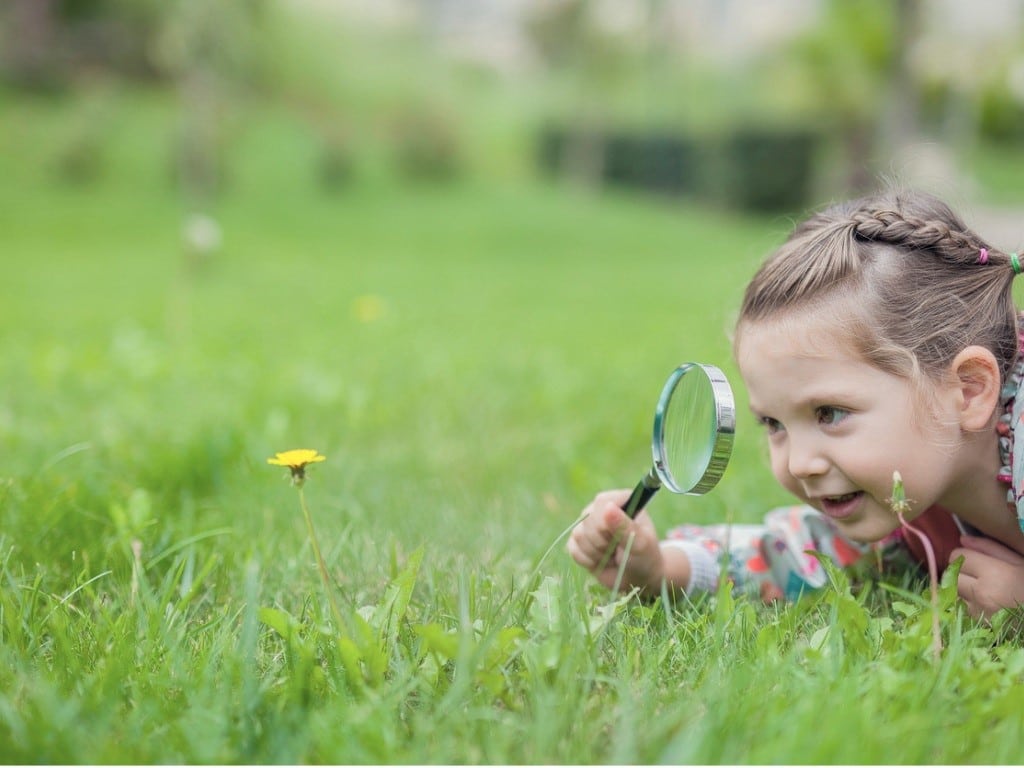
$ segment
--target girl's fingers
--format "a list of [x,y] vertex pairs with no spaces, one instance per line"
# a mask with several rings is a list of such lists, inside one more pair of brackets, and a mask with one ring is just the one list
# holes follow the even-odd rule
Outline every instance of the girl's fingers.
[[618,505],[627,497],[628,492],[615,491],[599,494],[583,512],[580,523],[573,529],[566,546],[569,553],[579,564],[590,570],[608,563],[616,545],[623,539],[624,531],[628,529],[630,522]]
[[962,547],[953,550],[950,554],[950,563],[955,562],[958,558],[963,557],[963,562],[960,568],[959,575],[959,579],[970,578],[974,578],[972,566],[973,559],[971,550]]
[[598,512],[594,521],[594,525],[584,532],[584,541],[598,554],[602,555],[615,546],[621,541],[624,535],[624,530],[628,528],[628,520],[619,508],[613,504],[609,504],[603,509]]
[[611,538],[603,522],[603,515],[601,511],[590,507],[589,512],[573,530],[569,538],[570,552],[578,552],[590,559],[594,558],[598,552],[606,550]]
[[979,558],[974,551],[963,547],[953,551],[950,556],[951,562],[962,556],[964,560],[958,575],[957,586],[957,593],[960,599],[964,601],[969,614],[973,617],[977,618],[983,614],[983,609],[978,605],[977,594],[979,580],[976,574],[976,569]]
[[575,539],[571,538],[567,544],[567,551],[576,563],[588,570],[593,570],[596,564],[591,554],[582,548]]
[[630,489],[600,492],[583,511],[579,522],[573,529],[566,544],[566,550],[579,565],[596,574],[618,566],[620,554],[618,550],[631,532],[639,534],[634,544],[633,555],[643,558],[648,549],[657,548],[657,536],[652,522],[645,512],[641,512],[635,520],[631,520],[621,508],[631,494]]
[[992,539],[964,534],[961,537],[961,548],[977,552],[1000,560],[1007,563],[1017,565],[1024,563],[1024,557],[1008,547]]

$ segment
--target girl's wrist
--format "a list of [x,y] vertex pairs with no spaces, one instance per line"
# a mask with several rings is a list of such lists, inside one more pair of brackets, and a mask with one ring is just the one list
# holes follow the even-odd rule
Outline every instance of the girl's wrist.
[[686,591],[691,579],[691,565],[685,551],[667,542],[660,542],[659,547],[661,558],[661,576],[652,579],[648,586],[649,591],[656,594],[661,592],[662,584],[666,585],[670,591],[681,593]]

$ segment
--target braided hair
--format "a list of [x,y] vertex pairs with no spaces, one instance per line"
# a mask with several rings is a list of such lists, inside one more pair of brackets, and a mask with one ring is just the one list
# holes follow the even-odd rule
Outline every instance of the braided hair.
[[893,191],[839,204],[818,213],[797,226],[789,238],[762,266],[746,289],[737,326],[780,316],[791,310],[828,308],[865,360],[890,373],[923,384],[922,377],[939,382],[957,354],[968,345],[983,345],[996,356],[1004,382],[1016,359],[1018,347],[1017,314],[1010,291],[1015,274],[1010,255],[995,249],[967,227],[945,203],[926,193]]

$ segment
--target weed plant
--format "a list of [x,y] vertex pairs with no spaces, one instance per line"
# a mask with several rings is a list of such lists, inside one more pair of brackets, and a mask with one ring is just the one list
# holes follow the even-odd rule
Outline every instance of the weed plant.
[[[932,658],[932,609],[925,580],[897,573],[868,577],[832,572],[832,587],[789,606],[762,606],[721,593],[693,604],[610,596],[568,561],[561,544],[579,510],[599,488],[627,485],[650,464],[648,436],[655,398],[667,373],[685,359],[715,362],[737,381],[726,337],[745,279],[791,224],[786,219],[755,220],[659,201],[584,195],[532,182],[406,187],[377,183],[324,198],[301,162],[313,141],[280,113],[255,114],[234,146],[232,187],[214,212],[224,244],[199,263],[184,260],[179,235],[184,212],[165,176],[169,104],[132,93],[111,117],[106,172],[89,187],[69,186],[51,171],[67,105],[4,101],[5,172],[0,180],[0,259],[3,265],[0,401],[0,760],[17,763],[1019,763],[1024,657],[1009,615],[986,627],[964,617],[948,574],[939,595],[942,656]],[[651,507],[658,525],[717,519],[752,521],[785,498],[773,483],[739,387],[739,426],[734,461],[716,492],[699,500],[663,495]],[[265,458],[300,445],[328,457],[308,469],[304,490],[329,579],[325,586],[288,474]]]

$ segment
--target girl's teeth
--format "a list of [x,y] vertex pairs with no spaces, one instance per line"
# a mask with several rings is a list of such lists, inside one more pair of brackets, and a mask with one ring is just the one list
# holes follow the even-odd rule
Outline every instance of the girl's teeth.
[[841,503],[850,500],[856,496],[856,492],[852,492],[840,496],[828,497],[828,501],[835,503]]

